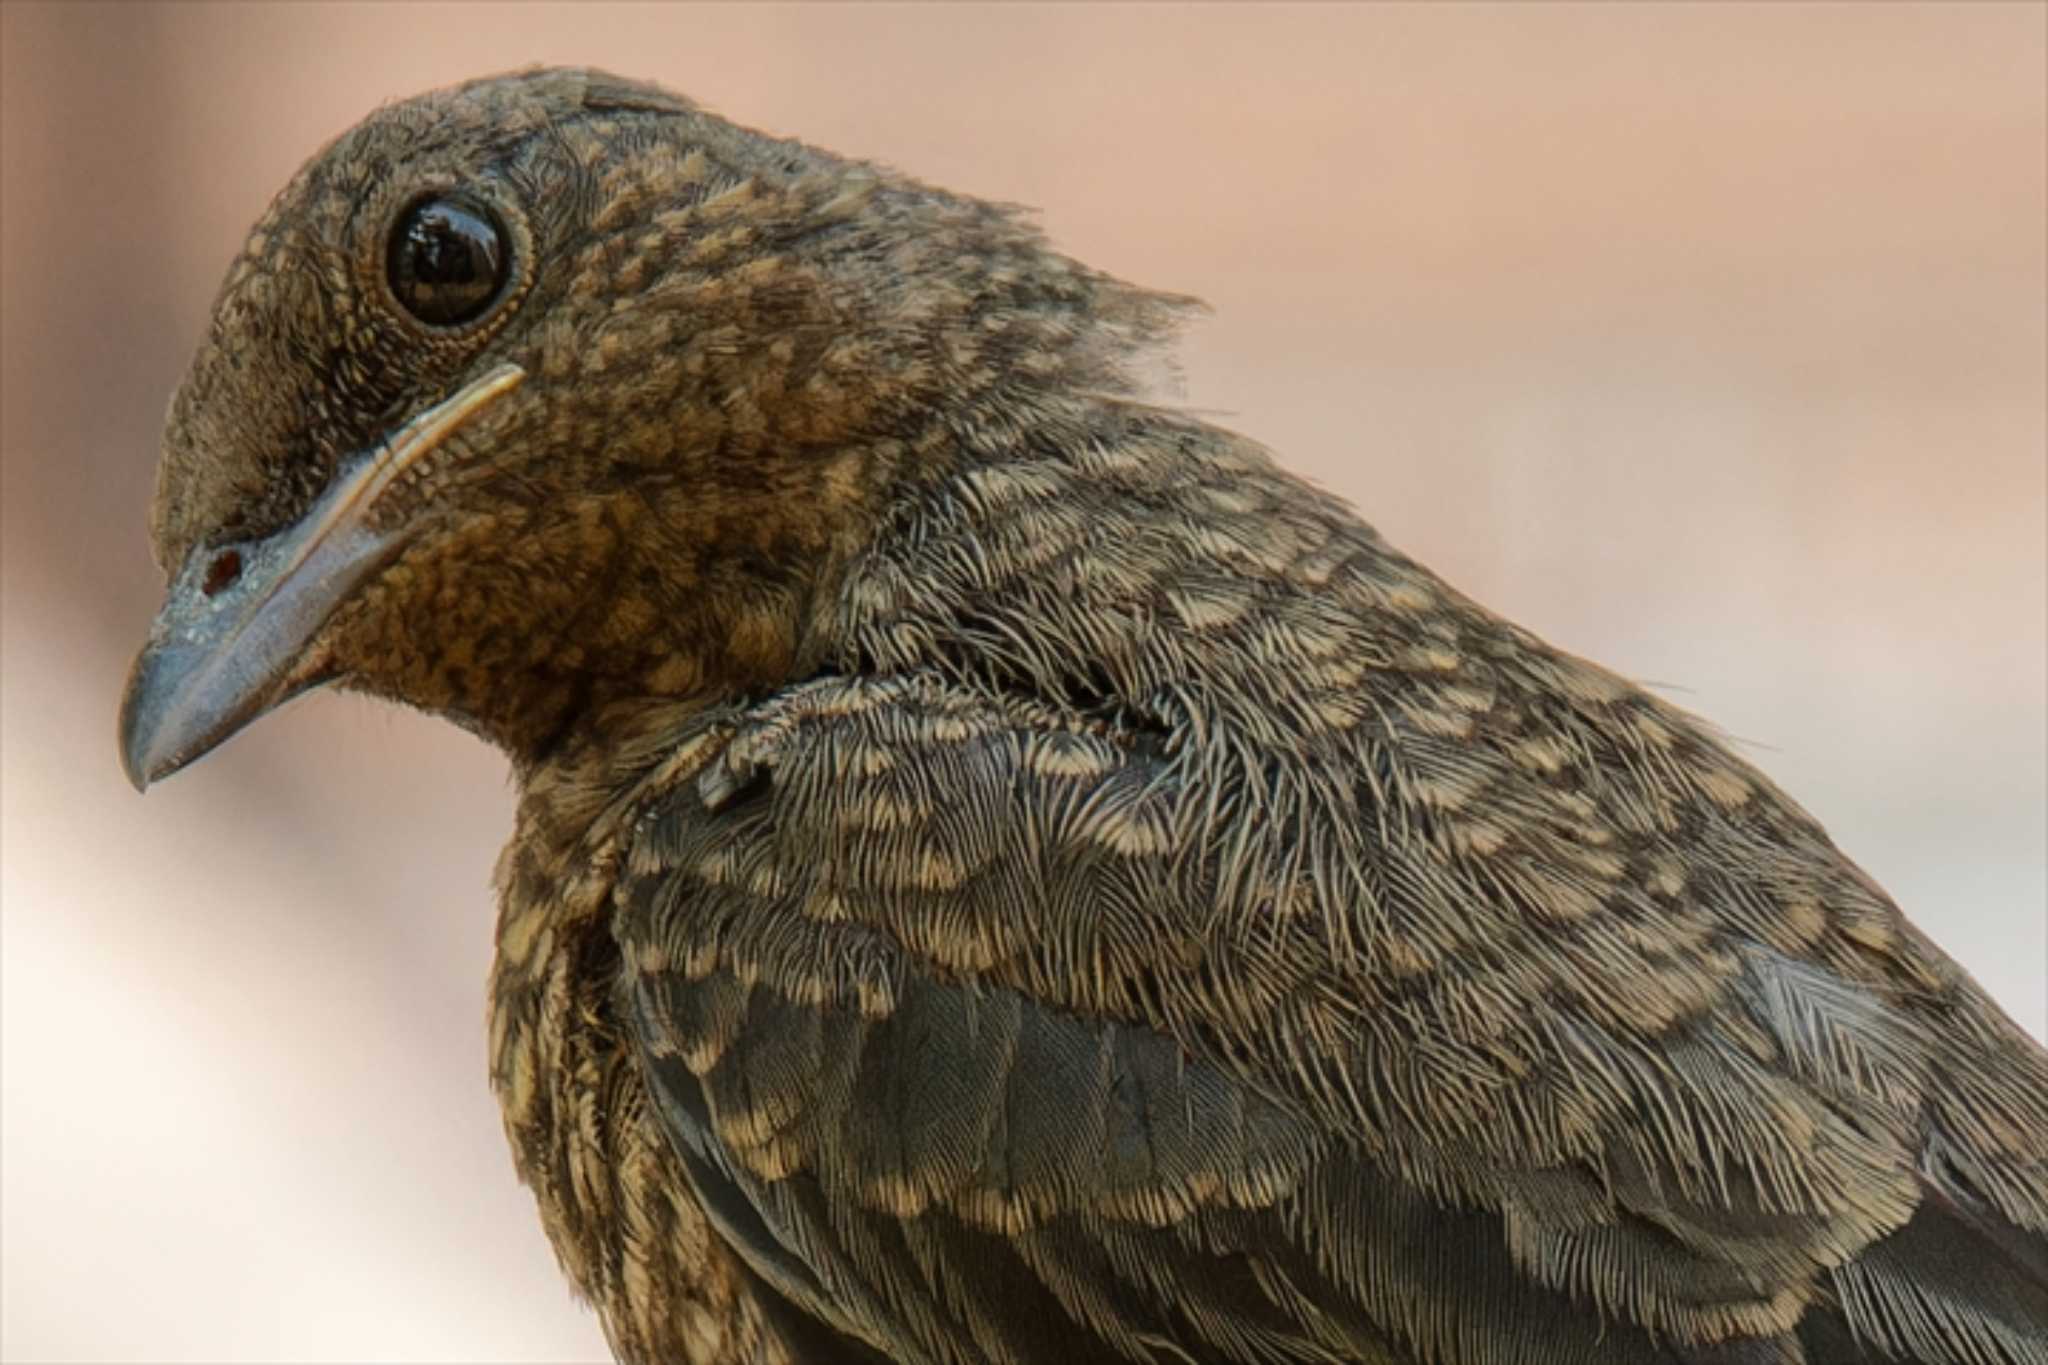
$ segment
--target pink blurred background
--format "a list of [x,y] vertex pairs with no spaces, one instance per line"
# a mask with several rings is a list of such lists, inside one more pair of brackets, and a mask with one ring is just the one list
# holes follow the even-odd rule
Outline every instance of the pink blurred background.
[[672,84],[736,119],[887,161],[947,186],[1040,206],[1053,236],[1086,261],[1214,304],[1185,347],[1186,396],[1357,502],[1383,531],[1483,600],[1565,645],[1657,684],[1726,727],[2038,1035],[2044,1030],[2044,518],[2044,164],[2048,164],[2048,11],[2037,5],[1145,8],[35,7],[0,9],[4,151],[4,1014],[0,1346],[7,1360],[600,1360],[594,1321],[568,1299],[507,1155],[483,1074],[482,991],[494,905],[486,881],[512,806],[502,761],[452,728],[337,696],[301,702],[142,801],[121,780],[112,737],[122,673],[161,593],[143,536],[160,417],[240,234],[303,157],[382,99],[533,61],[593,63]]

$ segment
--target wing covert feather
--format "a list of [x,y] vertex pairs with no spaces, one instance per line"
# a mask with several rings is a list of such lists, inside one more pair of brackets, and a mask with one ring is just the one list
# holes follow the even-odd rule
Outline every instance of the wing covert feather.
[[[1934,1099],[1940,1069],[1967,1066],[1911,1019],[1946,983],[1886,983],[1741,932],[1741,898],[1767,892],[1699,876],[1665,909],[1592,882],[1573,922],[1532,926],[1518,883],[1570,886],[1570,864],[1487,864],[1446,834],[1387,836],[1362,863],[1346,851],[1389,820],[1367,789],[1345,810],[1292,809],[1281,774],[1222,784],[1195,767],[1186,714],[1076,716],[928,677],[811,683],[738,722],[721,754],[641,821],[622,890],[627,1003],[671,1137],[707,1154],[758,1220],[725,1235],[794,1304],[901,1361],[1558,1361],[2044,1361],[2048,1302],[2027,1171]],[[1435,946],[1401,933],[1405,907],[1450,885],[1472,898],[1465,932]],[[1581,1005],[1590,979],[1621,984],[1631,961],[1645,975],[1706,981],[1681,1000]],[[1970,1180],[1962,1214],[1929,1203],[1928,1149]],[[1966,1247],[1970,1276],[1928,1271]],[[1979,1284],[1987,1267],[2015,1270],[2009,1285]]]

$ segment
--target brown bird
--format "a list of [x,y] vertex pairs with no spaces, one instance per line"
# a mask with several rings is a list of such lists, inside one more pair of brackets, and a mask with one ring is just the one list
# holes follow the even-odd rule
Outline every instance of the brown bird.
[[511,756],[522,799],[504,858],[489,1050],[513,1151],[562,1262],[624,1362],[1218,1363],[1822,1365],[2048,1363],[2048,1057],[1787,798],[1696,719],[1474,605],[1243,438],[1137,396],[1136,371],[1189,308],[1062,258],[1014,212],[724,122],[653,86],[559,69],[486,80],[385,108],[323,150],[277,197],[232,268],[168,422],[152,536],[172,585],[123,706],[123,756],[138,786],[175,771],[290,694],[330,681],[450,716]]

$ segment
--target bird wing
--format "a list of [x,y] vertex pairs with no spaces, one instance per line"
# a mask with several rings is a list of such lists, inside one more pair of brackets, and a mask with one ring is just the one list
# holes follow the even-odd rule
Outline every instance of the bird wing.
[[[662,1119],[713,1222],[758,1275],[803,1313],[897,1361],[1388,1362],[2048,1362],[2048,1068],[2035,1048],[1831,849],[1857,911],[1826,911],[1884,965],[1850,968],[1854,947],[1774,944],[1748,927],[1740,878],[1696,878],[1659,911],[1586,873],[1584,840],[1522,838],[1526,855],[1460,884],[1471,904],[1444,909],[1446,878],[1473,859],[1441,830],[1422,829],[1400,772],[1360,778],[1354,807],[1293,787],[1250,749],[1226,782],[1198,716],[1075,715],[925,676],[822,679],[728,719],[718,758],[645,808],[620,880],[621,993]],[[1493,936],[1416,923],[1409,911],[1426,901]],[[1778,893],[1812,878],[1745,851]],[[1686,814],[1670,838],[1722,838]]]

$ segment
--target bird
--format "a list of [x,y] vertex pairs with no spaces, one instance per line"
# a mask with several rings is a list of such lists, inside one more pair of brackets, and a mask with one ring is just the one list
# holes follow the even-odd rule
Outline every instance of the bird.
[[489,981],[488,1063],[514,1160],[565,1272],[625,1364],[1232,1365],[2040,1365],[2048,1360],[2048,1057],[1804,812],[1703,720],[1480,607],[1255,443],[1161,397],[1146,382],[1197,302],[1131,285],[1060,254],[1026,213],[726,121],[662,87],[583,68],[533,68],[389,103],[318,152],[278,194],[233,262],[167,419],[149,534],[169,587],[122,700],[120,752],[138,789],[181,769],[290,696],[330,683],[448,717],[506,753],[518,788]]

